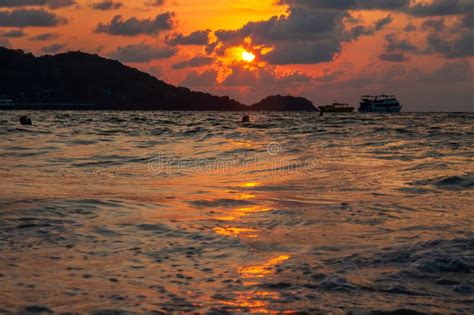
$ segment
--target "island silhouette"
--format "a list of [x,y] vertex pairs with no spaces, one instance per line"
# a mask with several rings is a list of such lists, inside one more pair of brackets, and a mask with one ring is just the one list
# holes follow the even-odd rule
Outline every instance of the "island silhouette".
[[123,64],[118,61],[105,58],[97,55],[77,51],[37,57],[24,51],[0,47],[0,109],[65,110],[69,109],[84,110],[140,110],[205,111],[318,111],[312,102],[301,97],[275,95],[270,96],[255,104],[248,106],[226,96],[217,96],[207,93],[193,91],[184,87],[177,87],[166,83],[149,74]]

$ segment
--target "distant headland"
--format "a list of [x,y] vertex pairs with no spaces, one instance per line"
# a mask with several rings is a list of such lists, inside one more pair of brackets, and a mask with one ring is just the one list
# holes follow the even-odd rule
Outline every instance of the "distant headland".
[[150,75],[116,61],[104,58],[97,55],[80,52],[72,52],[38,57],[20,50],[14,50],[0,47],[0,109],[10,109],[65,110],[69,109],[84,110],[147,110],[200,111],[318,111],[312,102],[302,97],[286,96],[270,96],[253,105],[248,106],[226,96],[217,96],[201,92],[196,92],[184,87],[177,87],[166,83]]

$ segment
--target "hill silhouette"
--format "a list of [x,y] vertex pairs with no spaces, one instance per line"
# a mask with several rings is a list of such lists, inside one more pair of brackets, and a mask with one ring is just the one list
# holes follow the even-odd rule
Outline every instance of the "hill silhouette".
[[316,110],[312,102],[302,97],[284,96],[278,95],[270,96],[251,106],[252,110],[259,111],[316,111]]
[[43,107],[49,109],[64,109],[64,106],[55,108],[54,104],[89,104],[88,109],[105,110],[178,110],[209,111],[248,111],[259,110],[294,111],[315,109],[310,101],[300,98],[292,97],[274,96],[252,106],[247,106],[226,96],[217,96],[201,92],[196,92],[184,87],[176,87],[166,83],[150,75],[116,61],[104,58],[97,55],[80,52],[72,52],[36,57],[32,53],[0,47],[0,98],[12,99],[14,104],[9,107],[13,109],[24,108],[42,108],[41,104],[51,104]]

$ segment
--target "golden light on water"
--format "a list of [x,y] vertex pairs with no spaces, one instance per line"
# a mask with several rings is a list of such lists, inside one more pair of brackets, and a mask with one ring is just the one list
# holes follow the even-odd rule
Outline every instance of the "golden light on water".
[[252,228],[229,227],[225,227],[221,228],[222,227],[217,227],[213,229],[217,234],[225,236],[230,236],[237,237],[241,236],[249,238],[255,238],[257,237],[256,230]]
[[241,217],[243,217],[256,213],[268,212],[272,210],[271,208],[268,208],[260,206],[253,206],[251,207],[247,207],[237,208],[231,211],[228,215],[218,217],[215,219],[222,221],[234,221]]
[[261,264],[243,267],[239,269],[239,272],[243,278],[260,278],[265,276],[266,275],[272,273],[271,268],[289,259],[291,257],[287,255],[280,255]]
[[259,186],[261,184],[257,182],[247,182],[242,184],[241,183],[240,187],[248,188],[255,187]]

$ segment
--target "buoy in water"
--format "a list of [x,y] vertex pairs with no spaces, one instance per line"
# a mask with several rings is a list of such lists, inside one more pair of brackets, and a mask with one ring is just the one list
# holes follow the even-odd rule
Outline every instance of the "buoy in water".
[[246,123],[250,122],[250,117],[248,115],[244,115],[241,120],[241,123]]
[[27,116],[22,116],[21,115],[20,120],[21,125],[32,125],[32,121],[31,118],[30,118]]

